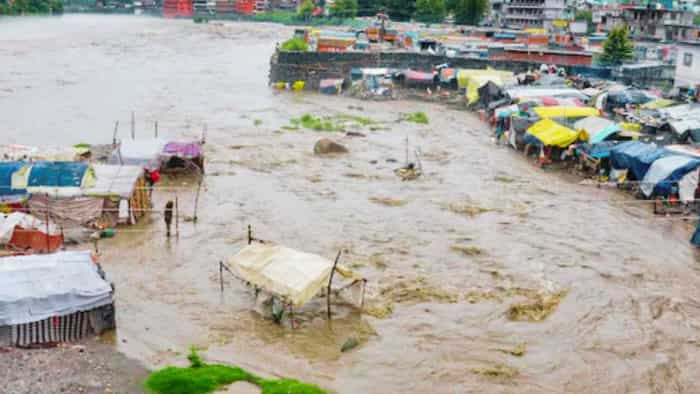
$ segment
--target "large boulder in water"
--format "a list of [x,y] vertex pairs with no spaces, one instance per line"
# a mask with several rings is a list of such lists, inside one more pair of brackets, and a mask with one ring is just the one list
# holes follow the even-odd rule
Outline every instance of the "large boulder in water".
[[326,138],[322,138],[315,144],[314,149],[314,153],[318,155],[339,154],[347,153],[348,149],[344,146],[331,140]]

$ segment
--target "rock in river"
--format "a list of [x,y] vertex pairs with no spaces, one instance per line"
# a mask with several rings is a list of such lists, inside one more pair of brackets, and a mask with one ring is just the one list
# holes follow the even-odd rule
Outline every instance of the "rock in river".
[[344,146],[331,140],[326,138],[322,138],[315,144],[314,149],[314,153],[318,155],[337,154],[347,153],[348,149]]

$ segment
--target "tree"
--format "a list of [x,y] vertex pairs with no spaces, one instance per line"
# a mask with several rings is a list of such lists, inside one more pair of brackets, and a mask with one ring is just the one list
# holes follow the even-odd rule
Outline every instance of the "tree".
[[443,21],[446,13],[444,0],[416,0],[416,9],[414,17],[417,21],[427,23],[439,23]]
[[310,0],[305,0],[299,7],[297,11],[297,17],[302,20],[307,21],[309,20],[312,14],[315,7],[314,3]]
[[456,0],[452,6],[456,24],[475,25],[481,20],[489,5],[489,0]]
[[700,26],[700,14],[696,14],[693,19],[693,24],[697,26]]
[[373,17],[379,12],[382,6],[381,2],[376,0],[358,0],[358,16],[369,16]]
[[410,19],[414,14],[416,9],[416,0],[380,0],[381,4],[380,10],[388,14],[392,20],[405,21]]
[[330,9],[332,16],[343,18],[353,18],[357,15],[358,11],[358,0],[335,0],[335,2],[330,5]]
[[629,37],[628,29],[626,25],[620,25],[615,27],[609,32],[606,40],[603,44],[603,53],[600,59],[603,64],[614,65],[619,65],[626,61],[634,58],[634,46]]

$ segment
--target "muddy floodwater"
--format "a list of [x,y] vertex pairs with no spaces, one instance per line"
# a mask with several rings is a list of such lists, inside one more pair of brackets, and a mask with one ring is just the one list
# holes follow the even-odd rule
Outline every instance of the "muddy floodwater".
[[[181,362],[189,345],[204,346],[207,359],[240,365],[262,374],[290,376],[310,381],[340,393],[463,392],[520,393],[567,392],[692,393],[700,380],[700,262],[688,242],[690,227],[675,219],[652,216],[650,207],[614,190],[579,184],[579,178],[542,171],[509,149],[493,145],[488,129],[471,113],[418,102],[365,102],[349,98],[275,91],[266,87],[270,53],[293,31],[287,26],[241,23],[194,24],[190,21],[132,17],[66,15],[58,18],[0,19],[0,133],[3,143],[47,145],[110,142],[115,121],[120,120],[119,137],[128,139],[130,111],[136,112],[136,136],[151,136],[155,120],[162,136],[197,137],[207,123],[207,169],[197,223],[181,220],[178,237],[166,241],[161,216],[154,211],[148,222],[119,230],[117,237],[101,244],[105,269],[117,288],[118,327],[115,348],[151,367]],[[224,294],[220,294],[218,264],[243,247],[249,223],[258,237],[331,258],[343,249],[341,262],[369,278],[365,315],[344,304],[334,307],[335,317],[330,325],[325,318],[325,299],[316,299],[298,312],[299,328],[280,327],[254,311],[254,295],[236,279],[226,278]],[[306,114],[369,117],[374,123],[352,126],[367,137],[349,137],[341,133],[287,130],[291,119]],[[156,210],[176,194],[185,215],[192,215],[195,186],[182,179],[155,191]],[[425,176],[402,182],[393,172],[405,159],[407,138],[410,156],[420,150]],[[312,155],[314,142],[325,135],[347,146],[351,153],[327,159]],[[399,121],[402,113],[425,111],[431,122],[425,125]],[[351,336],[359,341],[357,348],[341,353],[341,347]]]

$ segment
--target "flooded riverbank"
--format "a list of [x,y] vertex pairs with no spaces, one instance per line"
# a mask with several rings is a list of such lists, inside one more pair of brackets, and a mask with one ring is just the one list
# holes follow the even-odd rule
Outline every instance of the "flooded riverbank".
[[[676,221],[653,217],[649,207],[614,191],[603,190],[537,169],[510,150],[493,145],[487,128],[472,114],[435,105],[404,101],[373,103],[344,98],[273,91],[266,86],[269,54],[292,29],[276,25],[240,23],[199,25],[191,22],[132,17],[66,15],[60,18],[0,19],[0,107],[5,143],[49,145],[110,141],[114,120],[121,120],[120,136],[126,137],[129,112],[137,112],[137,133],[150,134],[155,120],[167,136],[200,136],[202,122],[207,122],[207,170],[197,223],[181,222],[179,239],[165,240],[162,218],[154,212],[150,222],[122,230],[117,237],[101,244],[105,268],[116,285],[118,320],[116,349],[153,367],[173,362],[192,344],[204,347],[210,359],[242,366],[262,374],[294,376],[340,392],[592,392],[691,392],[698,377],[700,311],[697,257],[687,241],[688,230]],[[219,292],[218,262],[234,254],[244,243],[248,223],[259,237],[331,258],[341,248],[344,262],[369,278],[368,306],[382,307],[386,313],[361,316],[340,305],[331,325],[325,321],[322,299],[300,310],[301,328],[280,327],[251,311],[254,296],[235,280],[226,280],[224,295]],[[378,123],[358,128],[365,138],[301,130],[283,131],[291,119],[306,114],[365,116]],[[404,183],[392,171],[404,161],[407,137],[412,150],[422,151],[424,176]],[[177,194],[185,213],[192,212],[195,188],[190,182],[155,191],[156,208]],[[322,159],[312,154],[314,142],[328,136],[347,146],[350,154]],[[426,126],[399,120],[401,113],[425,111],[430,121]],[[519,312],[549,304],[553,309],[542,319],[521,318]],[[360,338],[360,347],[343,354],[339,349],[349,337]]]

